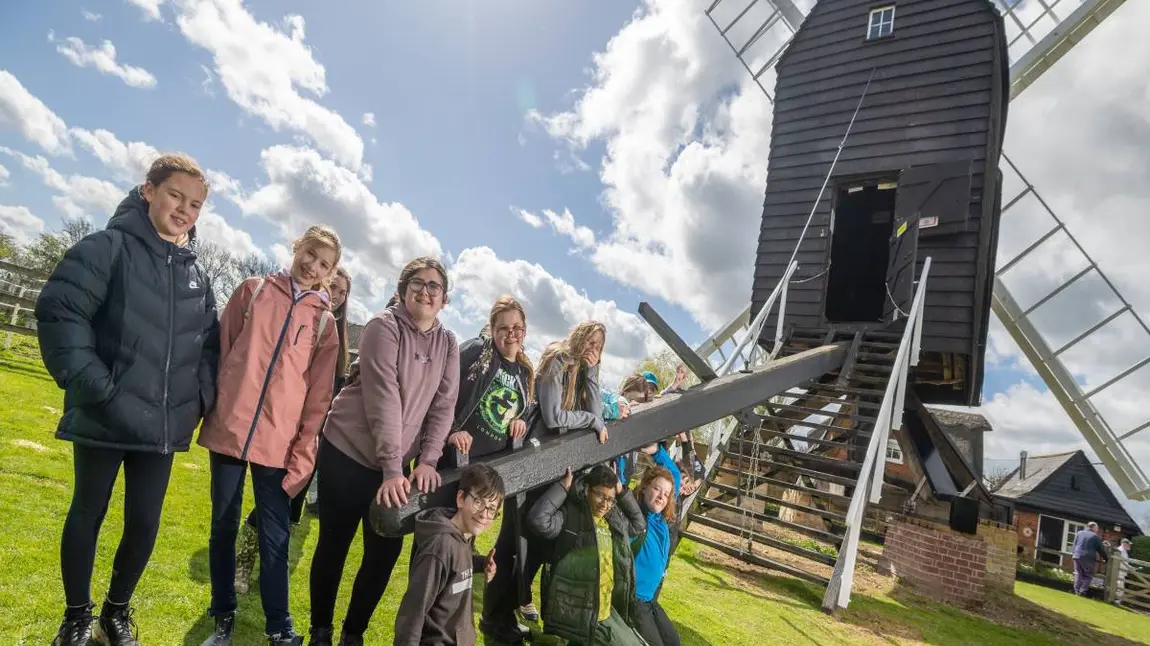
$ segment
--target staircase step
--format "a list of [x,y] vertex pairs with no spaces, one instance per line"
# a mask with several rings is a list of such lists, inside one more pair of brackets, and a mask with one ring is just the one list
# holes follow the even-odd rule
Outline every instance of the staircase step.
[[890,339],[899,340],[902,338],[904,331],[900,329],[901,330],[869,330],[864,333],[864,343],[869,339]]
[[884,395],[884,388],[862,388],[851,386],[841,386],[829,383],[810,382],[802,387],[807,387],[816,388],[823,391],[831,392],[841,394],[851,394],[863,397],[872,397],[880,400]]
[[814,561],[833,566],[837,559],[832,556],[791,544],[785,541],[736,525],[698,514],[691,514],[691,520],[700,524],[743,539],[749,535],[752,543],[758,543],[778,550],[787,552]]
[[[730,503],[715,499],[700,499],[699,504],[703,507],[708,507],[746,515],[758,521],[779,526],[824,542],[834,546],[836,549],[840,547],[843,540],[843,536],[822,529],[818,529],[804,525],[783,520],[777,517],[743,509]],[[691,518],[699,514],[692,512]]]
[[[809,415],[814,415],[835,418],[852,418],[859,421],[868,422],[875,422],[877,418],[847,411],[846,412],[838,411],[833,412],[790,404],[784,404],[768,403],[764,405],[771,408]],[[841,402],[843,407],[849,409],[853,402]],[[874,405],[877,407],[881,405]]]
[[854,366],[856,370],[864,372],[872,372],[886,374],[890,374],[893,370],[893,365],[885,365],[874,363],[859,363]]
[[[863,401],[855,399],[850,399],[842,400],[835,396],[826,394],[805,392],[801,393],[791,391],[787,391],[781,394],[787,398],[806,399],[816,399],[822,402],[842,404],[844,408],[861,408],[878,410],[881,406],[881,403]],[[859,416],[860,419],[869,419],[864,416]]]
[[[780,428],[787,429],[798,426],[823,430],[836,433],[848,433],[854,431],[854,427],[842,427],[814,422],[810,422],[788,418],[784,418],[768,415],[763,417],[764,425],[768,420],[777,422]],[[772,429],[763,429],[766,430],[774,430]]]
[[869,363],[884,363],[893,364],[896,357],[894,352],[888,353],[859,352],[858,357],[861,360],[865,360]]
[[892,350],[897,350],[899,346],[899,342],[885,342],[873,341],[864,339],[861,345],[864,348],[878,348]]
[[846,506],[850,504],[850,498],[844,495],[835,494],[818,489],[770,477],[760,475],[758,476],[751,476],[754,480],[756,486],[764,484],[772,485],[792,490],[809,495],[814,496]]
[[832,468],[836,468],[855,473],[861,471],[861,465],[851,461],[831,458],[820,455],[796,451],[764,444],[760,446],[760,450],[782,457],[803,461],[807,461],[826,465]]
[[[771,462],[766,465],[771,469],[778,471],[787,471],[799,475],[805,476],[828,483],[838,484],[848,487],[852,487],[856,484],[857,480],[850,478],[827,473],[794,465],[777,462]],[[743,475],[737,470],[729,467],[721,466],[719,468],[722,472],[737,476]]]
[[756,554],[748,553],[744,551],[689,531],[684,531],[682,535],[701,545],[715,549],[728,555],[760,567],[778,571],[803,580],[809,581],[824,586],[829,585],[829,579],[782,563],[771,560]]
[[772,437],[776,437],[782,439],[789,439],[792,441],[800,441],[831,448],[838,448],[849,451],[854,448],[860,448],[855,445],[843,442],[818,438],[806,437],[793,434],[762,429],[760,432],[769,434]]
[[859,383],[864,384],[873,384],[885,386],[889,381],[889,377],[882,377],[867,375],[860,375],[856,374],[851,376],[850,381],[853,384],[858,385]]
[[805,513],[818,516],[842,523],[846,523],[846,515],[832,511],[820,509],[784,500],[756,492],[748,492],[737,487],[716,482],[712,482],[708,485],[709,489],[720,491],[745,498],[750,498],[763,502],[772,503],[782,507],[787,507]]

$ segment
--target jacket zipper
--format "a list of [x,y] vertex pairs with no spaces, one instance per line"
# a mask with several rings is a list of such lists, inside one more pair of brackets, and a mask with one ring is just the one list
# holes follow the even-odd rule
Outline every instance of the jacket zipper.
[[163,439],[162,454],[166,455],[169,451],[169,412],[168,407],[170,383],[170,367],[173,342],[175,320],[175,289],[174,270],[172,266],[172,253],[169,247],[166,261],[169,277],[169,312],[168,329],[167,350],[164,374],[164,391],[163,396],[164,408]]
[[287,314],[265,375],[253,420],[241,453],[240,460],[247,461],[248,452],[259,420],[262,412],[262,405],[265,399],[271,376],[282,347],[287,332],[290,326],[292,314],[297,301],[293,293],[291,297],[292,301]]

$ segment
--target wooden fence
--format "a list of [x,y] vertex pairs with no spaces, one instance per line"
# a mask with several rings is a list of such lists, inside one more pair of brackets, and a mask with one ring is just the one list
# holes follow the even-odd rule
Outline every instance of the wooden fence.
[[1142,613],[1150,613],[1150,562],[1121,557],[1116,550],[1110,559],[1107,569],[1105,593],[1106,602],[1114,603]]
[[0,331],[7,332],[5,345],[11,348],[12,334],[36,335],[36,324],[34,313],[35,305],[41,289],[48,276],[40,272],[4,261],[0,261]]

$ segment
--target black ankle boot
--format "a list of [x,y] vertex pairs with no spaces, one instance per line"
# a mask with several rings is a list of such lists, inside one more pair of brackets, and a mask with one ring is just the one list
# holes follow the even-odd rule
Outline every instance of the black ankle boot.
[[329,626],[323,627],[313,627],[310,630],[310,634],[308,642],[308,646],[332,646],[333,634],[333,627]]
[[303,638],[296,633],[291,627],[277,633],[268,636],[269,642],[269,646],[303,646]]
[[139,646],[136,636],[137,632],[136,625],[132,617],[132,610],[128,604],[114,604],[106,600],[104,604],[94,632],[94,641],[109,646]]
[[52,643],[53,646],[90,646],[93,642],[93,631],[96,621],[92,613],[94,604],[72,608],[66,608],[64,618]]
[[227,613],[224,613],[215,617],[215,631],[201,646],[231,646],[235,620],[235,611]]
[[363,636],[361,635],[352,634],[342,631],[338,646],[364,646]]

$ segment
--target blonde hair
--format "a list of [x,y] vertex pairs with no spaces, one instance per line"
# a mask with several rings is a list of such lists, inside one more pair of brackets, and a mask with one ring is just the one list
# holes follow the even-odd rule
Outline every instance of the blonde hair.
[[[293,241],[291,249],[293,254],[303,250],[310,250],[322,245],[332,249],[335,253],[335,259],[333,264],[338,265],[342,252],[342,245],[338,235],[334,229],[326,225],[313,225],[306,230],[302,236]],[[334,270],[330,275],[321,281],[316,287],[329,288],[332,277],[337,274]]]
[[205,192],[210,191],[210,186],[202,169],[192,157],[181,153],[175,153],[162,155],[153,161],[146,174],[145,182],[157,187],[177,172],[185,173],[199,180],[205,186]]
[[[491,308],[487,325],[483,329],[480,334],[481,337],[492,337],[492,332],[497,317],[504,313],[514,311],[520,315],[525,325],[527,320],[523,306],[511,296],[505,295],[498,298]],[[532,363],[521,346],[515,358],[515,362],[521,366],[526,372],[527,402],[534,402],[535,380],[535,370]],[[480,359],[477,363],[486,367],[494,357],[481,355]]]
[[666,468],[662,466],[656,466],[645,471],[640,483],[635,492],[637,496],[641,497],[647,488],[652,485],[655,480],[660,479],[665,479],[671,486],[671,493],[668,497],[668,501],[666,506],[661,514],[668,524],[674,524],[676,517],[676,501],[675,482],[673,474]]
[[601,332],[606,342],[606,328],[603,323],[593,320],[589,320],[576,325],[564,340],[550,344],[544,351],[540,359],[539,372],[548,373],[553,363],[560,362],[560,372],[565,373],[567,377],[563,395],[562,408],[566,410],[574,410],[577,397],[577,378],[582,365],[580,359],[591,337],[597,332]]

